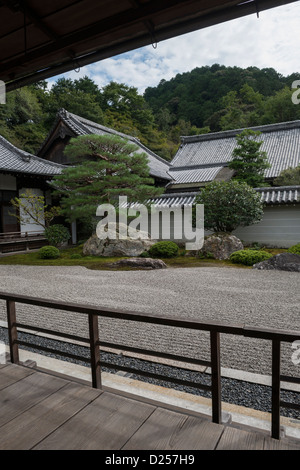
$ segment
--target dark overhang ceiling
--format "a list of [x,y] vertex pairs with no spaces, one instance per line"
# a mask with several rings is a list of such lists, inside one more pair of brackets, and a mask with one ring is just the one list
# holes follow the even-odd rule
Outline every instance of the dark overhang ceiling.
[[223,22],[293,2],[299,0],[234,0],[97,0],[0,0],[0,80],[6,82],[7,91],[78,68],[91,63],[143,46]]

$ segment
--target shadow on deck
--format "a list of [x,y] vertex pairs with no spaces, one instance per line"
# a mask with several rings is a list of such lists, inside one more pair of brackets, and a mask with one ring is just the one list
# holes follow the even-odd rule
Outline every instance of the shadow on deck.
[[107,388],[96,389],[72,379],[58,376],[21,365],[3,363],[0,367],[0,450],[27,450],[31,449],[46,450],[173,450],[300,450],[300,442],[292,439],[273,439],[266,433],[240,426],[217,424],[198,414]]

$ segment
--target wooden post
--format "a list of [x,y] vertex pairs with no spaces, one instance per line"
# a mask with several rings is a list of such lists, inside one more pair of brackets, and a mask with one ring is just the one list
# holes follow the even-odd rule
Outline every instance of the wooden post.
[[8,330],[9,342],[11,362],[16,364],[19,363],[19,355],[17,339],[16,313],[15,302],[10,300],[6,300],[7,308],[7,314]]
[[281,344],[280,340],[272,340],[272,423],[271,436],[276,439],[280,439],[280,358]]
[[89,315],[89,324],[90,346],[91,362],[92,380],[92,384],[93,388],[101,389],[102,386],[101,381],[101,376],[100,353],[99,341],[98,320],[98,316],[91,313]]
[[212,421],[215,423],[221,424],[222,420],[221,415],[221,377],[220,354],[220,333],[216,331],[211,331],[210,335],[211,343],[211,367],[212,371],[211,375],[212,385]]

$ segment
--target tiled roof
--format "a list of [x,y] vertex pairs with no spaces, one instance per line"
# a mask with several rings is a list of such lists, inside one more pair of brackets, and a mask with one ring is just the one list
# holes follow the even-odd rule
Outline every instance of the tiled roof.
[[255,189],[261,193],[261,200],[266,204],[279,204],[283,203],[287,204],[292,203],[300,203],[300,186],[285,186],[287,187],[281,186],[283,187],[277,187],[261,188]]
[[[300,203],[300,186],[288,186],[286,187],[271,187],[255,188],[255,190],[261,194],[261,202],[267,205],[286,204],[291,204]],[[149,201],[157,207],[180,207],[184,205],[188,205],[190,206],[194,204],[196,197],[199,192],[189,192],[173,193],[169,192],[162,195]]]
[[61,172],[64,167],[65,166],[50,162],[31,154],[19,149],[6,140],[4,137],[0,136],[0,171],[3,171],[13,173],[19,173],[46,176],[53,176],[61,173]]
[[203,182],[207,182],[211,181],[215,178],[217,174],[223,167],[221,166],[213,166],[215,167],[200,168],[200,167],[188,169],[187,168],[183,169],[178,168],[174,170],[170,169],[170,173],[173,178],[176,182],[176,184],[181,184]]
[[185,193],[169,193],[164,194],[159,197],[152,199],[149,201],[157,207],[181,207],[184,205],[192,206],[194,204],[196,197],[198,193],[196,192],[189,192]]
[[77,136],[82,135],[94,134],[101,135],[110,134],[117,135],[137,145],[138,147],[138,152],[146,153],[148,160],[151,175],[171,182],[172,178],[168,172],[170,165],[170,163],[164,160],[142,144],[137,138],[122,133],[115,130],[78,116],[69,112],[62,108],[58,113],[57,118],[62,120]]
[[[185,169],[190,167],[190,171],[197,172],[193,167],[197,166],[198,177],[188,182],[196,182],[207,181],[207,179],[201,179],[208,176],[208,167],[211,166],[211,176],[210,180],[214,179],[215,174],[214,167],[220,166],[224,167],[231,161],[233,149],[236,147],[236,135],[244,130],[242,128],[237,130],[233,130],[188,137],[182,137],[182,143],[171,163],[172,167],[170,173],[178,184],[182,183],[182,173],[173,170],[184,167]],[[272,167],[265,171],[265,179],[274,178],[279,175],[282,170],[300,165],[300,120],[263,126],[252,127],[251,130],[257,130],[261,132],[259,138],[262,142],[261,150],[266,151],[269,163]],[[201,167],[206,169],[202,173],[199,171]]]

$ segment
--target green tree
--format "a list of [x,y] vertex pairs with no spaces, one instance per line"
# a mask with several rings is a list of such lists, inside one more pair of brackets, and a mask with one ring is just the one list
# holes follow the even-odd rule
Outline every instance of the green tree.
[[104,110],[108,110],[120,113],[124,115],[133,121],[137,127],[141,129],[145,126],[154,125],[154,118],[150,108],[144,99],[143,96],[138,94],[138,90],[134,87],[130,87],[124,84],[119,84],[115,82],[111,82],[102,89],[102,97]]
[[277,186],[289,186],[300,185],[300,165],[295,168],[291,167],[287,169],[282,171],[278,177],[274,180],[274,184]]
[[260,194],[244,182],[232,180],[228,182],[223,181],[217,182],[214,181],[208,184],[201,190],[200,194],[196,197],[195,204],[204,204],[204,229],[216,232],[232,232],[240,226],[248,226],[259,222],[263,216],[263,207],[260,198]]
[[259,92],[255,92],[253,88],[249,84],[245,83],[238,92],[236,91],[231,91],[220,100],[223,109],[216,114],[217,117],[221,116],[219,120],[219,125],[222,130],[227,130],[247,127],[256,125],[260,123],[261,116],[264,111],[264,98]]
[[261,120],[262,124],[267,124],[292,121],[300,118],[300,111],[299,107],[292,103],[292,94],[294,90],[286,86],[281,90],[275,93],[276,94],[267,98],[264,107],[264,113]]
[[97,86],[93,87],[93,86],[89,79],[83,80],[73,81],[70,79],[61,78],[53,85],[45,101],[44,107],[47,114],[45,120],[48,127],[52,126],[59,108],[64,108],[73,113],[100,124],[105,124],[105,120],[101,105],[100,104],[100,92],[96,94]]
[[38,99],[37,92],[33,87],[23,87],[23,88],[7,93],[7,104],[0,107],[0,133],[12,143],[26,151],[34,154],[44,139],[46,134],[46,130],[44,126],[44,112],[41,104]]
[[270,167],[267,158],[266,152],[259,150],[263,142],[257,139],[261,133],[259,131],[255,131],[248,129],[246,129],[236,136],[237,147],[232,151],[233,159],[229,162],[228,167],[236,171],[235,179],[239,181],[243,181],[253,187],[258,187],[264,185],[264,170]]
[[95,216],[98,204],[118,202],[118,196],[127,196],[129,202],[144,202],[150,198],[160,195],[164,189],[155,187],[153,179],[149,175],[149,168],[146,154],[137,152],[138,147],[117,136],[99,135],[88,135],[71,139],[65,150],[66,155],[77,163],[67,168],[59,175],[54,178],[52,184],[55,189],[55,194],[61,196],[62,211],[69,221]]

